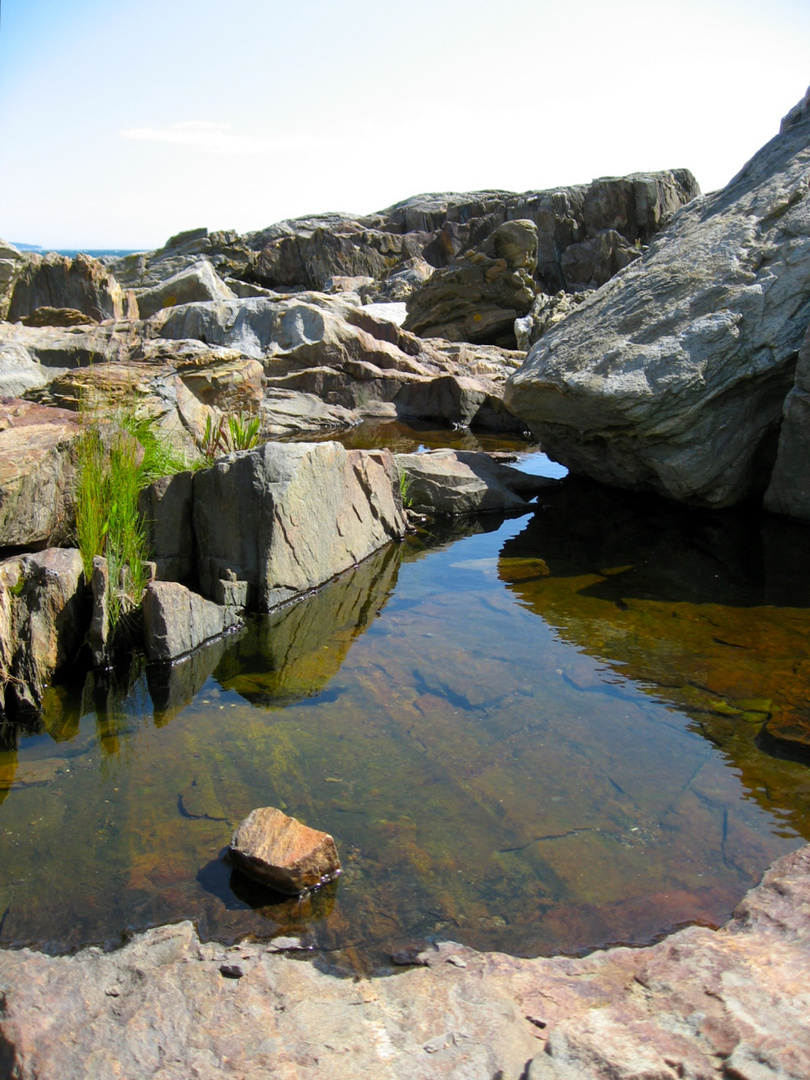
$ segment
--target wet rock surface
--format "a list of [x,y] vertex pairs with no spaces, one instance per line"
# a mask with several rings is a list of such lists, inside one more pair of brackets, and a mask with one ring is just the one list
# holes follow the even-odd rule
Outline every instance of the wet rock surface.
[[773,465],[784,401],[793,383],[797,355],[810,318],[810,240],[807,171],[810,160],[810,109],[804,106],[723,190],[685,206],[642,258],[635,261],[533,347],[523,368],[511,378],[505,403],[526,421],[549,454],[576,472],[616,486],[660,493],[683,502],[720,508],[763,493]]
[[[170,1078],[265,1075],[354,1077],[364,1074],[393,1078],[452,1077],[538,1077],[550,1080],[594,1080],[726,1076],[803,1080],[810,1069],[810,1044],[805,1019],[810,1003],[805,977],[809,961],[810,847],[781,858],[738,907],[732,920],[719,931],[692,926],[649,948],[608,950],[585,957],[523,960],[445,942],[418,955],[419,964],[386,979],[343,981],[260,942],[227,947],[199,941],[190,922],[149,931],[113,954],[90,948],[72,957],[51,957],[28,950],[0,953],[2,1055],[5,1071],[22,1079],[69,1080],[89,1075]],[[286,943],[294,956],[299,941]]]

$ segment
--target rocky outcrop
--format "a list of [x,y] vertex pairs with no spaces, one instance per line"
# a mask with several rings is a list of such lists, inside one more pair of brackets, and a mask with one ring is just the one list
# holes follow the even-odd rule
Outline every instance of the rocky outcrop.
[[725,507],[764,490],[772,467],[785,397],[793,384],[797,354],[810,318],[810,193],[806,179],[810,158],[810,109],[803,107],[723,190],[683,208],[645,255],[626,268],[534,346],[520,372],[511,378],[505,403],[528,423],[549,455],[575,471],[609,484],[659,493],[684,502],[713,507]]
[[[296,288],[321,290],[334,278],[373,278],[374,286],[363,285],[364,299],[376,297],[402,301],[434,269],[449,265],[461,254],[479,245],[504,222],[525,219],[535,223],[538,234],[537,284],[546,292],[584,287],[589,281],[603,279],[639,244],[646,244],[681,205],[698,194],[698,186],[688,169],[595,180],[590,184],[520,194],[502,191],[418,195],[379,212],[358,218],[345,214],[322,214],[285,221],[246,235],[198,229],[173,237],[158,251],[128,256],[111,264],[114,274],[125,287],[146,290],[204,258],[235,292],[239,281],[281,292]],[[573,280],[567,280],[561,258],[569,247],[582,244],[586,247],[568,261],[575,271]],[[611,229],[621,240],[598,239]]]
[[720,931],[694,925],[646,949],[615,948],[580,958],[523,959],[474,951],[448,941],[402,958],[413,966],[392,978],[341,980],[302,960],[299,939],[243,943],[229,948],[199,941],[191,922],[151,930],[113,953],[88,948],[72,957],[54,957],[26,950],[0,952],[0,1067],[21,1080],[80,1080],[88,1075],[168,1078],[238,1076],[247,1080],[267,1076],[355,1078],[360,1075],[406,1080],[496,1076],[537,1080],[675,1080],[680,1077],[804,1080],[810,1073],[810,1039],[805,1021],[810,1005],[806,976],[809,946],[810,848],[806,847],[776,862]]
[[568,293],[561,291],[553,295],[539,294],[535,299],[529,312],[515,321],[514,330],[518,348],[526,352],[547,332],[578,308],[581,303],[589,296],[590,292]]
[[407,298],[408,314],[403,327],[422,336],[501,345],[508,348],[515,346],[514,319],[527,314],[534,300],[535,289],[532,277],[537,267],[537,228],[531,220],[508,221],[493,231],[481,245],[459,257],[451,266],[437,271]]
[[240,625],[239,610],[233,606],[223,606],[205,599],[178,583],[169,581],[154,581],[147,586],[143,599],[144,643],[147,656],[152,661],[171,661],[186,655],[207,642]]
[[340,862],[333,837],[329,834],[309,827],[272,806],[254,809],[239,825],[233,833],[228,852],[231,862],[241,871],[257,881],[279,892],[298,895],[337,879],[341,872]]
[[258,449],[230,455],[195,475],[193,513],[199,582],[205,595],[216,597],[220,580],[230,576],[247,583],[247,607],[264,611],[315,588],[393,539],[403,537],[406,527],[399,495],[399,483],[394,461],[389,451],[345,451],[337,442],[288,444],[268,443]]
[[767,510],[810,521],[810,324],[801,347],[796,369],[794,385],[785,399],[783,410],[783,417],[776,460],[764,498],[764,505]]
[[76,414],[66,410],[46,408],[20,399],[0,402],[0,547],[23,547],[34,548],[62,544],[71,535],[75,520],[74,493],[76,464],[74,443],[80,429]]
[[67,548],[51,548],[37,553],[4,560],[0,565],[0,689],[3,711],[13,716],[39,710],[46,685],[75,655],[82,642],[88,621],[88,595],[83,579],[82,560],[78,550]]
[[125,314],[136,315],[135,309],[130,310],[129,301],[113,275],[98,261],[80,253],[73,259],[54,253],[43,256],[29,256],[26,264],[17,276],[7,315],[9,321],[14,322],[42,307],[74,309],[98,321],[122,318]]
[[417,513],[454,516],[492,511],[525,511],[530,509],[530,500],[546,489],[557,486],[557,481],[531,476],[498,462],[487,454],[443,449],[414,454],[396,454],[395,460],[403,480],[403,498],[407,507]]
[[234,294],[217,276],[210,263],[204,259],[176,273],[152,287],[136,293],[139,314],[141,318],[146,319],[161,309],[198,301],[233,299]]
[[17,274],[25,260],[23,255],[12,245],[0,238],[0,319],[5,319]]

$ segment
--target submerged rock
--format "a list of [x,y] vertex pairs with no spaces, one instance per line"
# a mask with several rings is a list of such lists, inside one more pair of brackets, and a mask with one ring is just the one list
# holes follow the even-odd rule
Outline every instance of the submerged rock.
[[272,807],[254,809],[234,832],[229,849],[229,856],[234,865],[250,877],[280,892],[294,895],[303,893],[334,880],[342,872],[334,840],[330,834],[307,827],[297,820]]
[[810,108],[804,106],[723,190],[685,206],[642,258],[635,261],[535,345],[522,369],[512,377],[506,391],[505,403],[526,421],[549,455],[572,470],[609,484],[659,493],[683,502],[719,508],[763,492],[772,469],[784,400],[793,383],[796,357],[810,318],[810,193],[806,179],[810,156]]

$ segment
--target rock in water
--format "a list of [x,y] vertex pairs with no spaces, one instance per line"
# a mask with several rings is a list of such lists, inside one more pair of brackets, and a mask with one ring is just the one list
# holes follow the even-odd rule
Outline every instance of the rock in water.
[[150,582],[143,597],[144,635],[147,655],[151,661],[170,661],[187,654],[212,639],[239,625],[239,614],[233,606],[222,606],[205,599],[177,582]]
[[348,451],[335,442],[288,444],[268,443],[258,449],[229,455],[194,476],[193,514],[199,582],[205,595],[216,596],[219,581],[235,574],[235,580],[247,583],[247,607],[265,612],[314,588],[367,557],[390,540],[403,537],[406,530],[395,463],[390,451]]
[[342,872],[333,836],[308,827],[274,807],[264,807],[253,810],[234,832],[229,851],[232,862],[248,876],[281,892],[293,895],[300,894],[333,880]]
[[720,508],[764,490],[772,467],[785,398],[793,383],[796,359],[810,316],[810,109],[806,103],[791,112],[779,132],[723,190],[685,206],[642,258],[633,262],[534,346],[523,368],[512,377],[506,391],[505,404],[526,421],[551,457],[596,480],[631,489],[653,491],[683,502]]

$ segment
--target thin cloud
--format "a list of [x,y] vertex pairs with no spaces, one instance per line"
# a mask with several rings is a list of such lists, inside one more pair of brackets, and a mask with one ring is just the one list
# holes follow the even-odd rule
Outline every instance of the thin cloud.
[[196,147],[218,153],[249,155],[266,154],[278,149],[280,145],[275,141],[232,133],[227,124],[207,121],[192,120],[174,123],[165,128],[132,128],[119,132],[121,138]]

